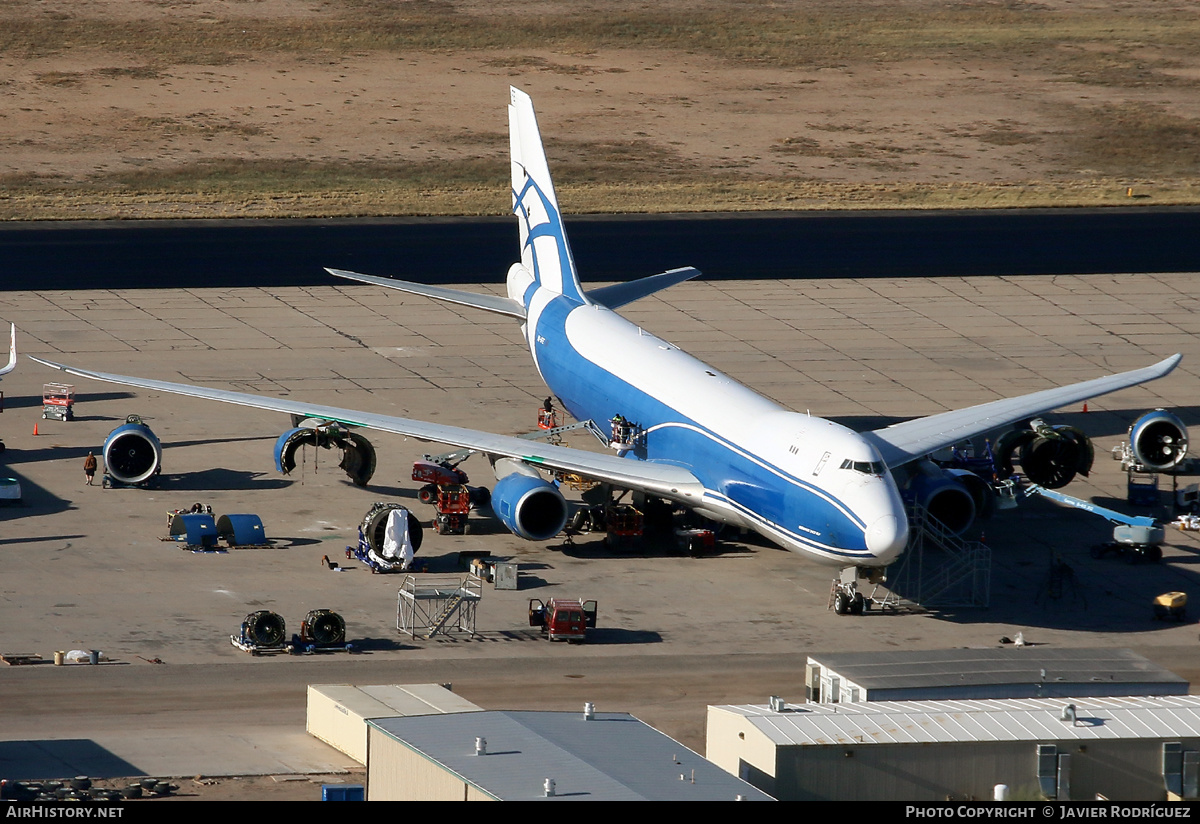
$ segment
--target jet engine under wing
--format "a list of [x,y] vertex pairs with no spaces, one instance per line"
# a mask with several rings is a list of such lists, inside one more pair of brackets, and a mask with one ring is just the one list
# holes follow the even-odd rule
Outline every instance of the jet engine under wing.
[[326,268],[327,272],[335,276],[453,303],[525,320],[526,314],[524,306],[511,298],[492,295],[475,293],[435,286],[356,273],[344,270]]
[[683,468],[666,464],[622,458],[617,456],[534,442],[525,439],[434,423],[225,390],[91,371],[72,367],[30,356],[36,362],[77,376],[155,391],[159,391],[330,421],[403,435],[421,440],[463,447],[497,457],[508,457],[543,469],[566,471],[681,502],[699,501],[704,488],[691,472]]
[[1177,354],[1154,365],[1063,387],[1048,389],[1017,397],[994,401],[967,408],[915,419],[862,434],[877,447],[888,466],[894,468],[942,448],[981,434],[1006,427],[1018,422],[1060,407],[1164,377],[1180,362],[1182,356]]

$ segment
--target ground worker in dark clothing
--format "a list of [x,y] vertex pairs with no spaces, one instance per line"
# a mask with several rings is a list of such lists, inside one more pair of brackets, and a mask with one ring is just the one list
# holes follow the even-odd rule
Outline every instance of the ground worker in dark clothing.
[[93,485],[94,475],[97,469],[98,463],[96,458],[92,452],[89,452],[84,463],[84,468],[87,485]]

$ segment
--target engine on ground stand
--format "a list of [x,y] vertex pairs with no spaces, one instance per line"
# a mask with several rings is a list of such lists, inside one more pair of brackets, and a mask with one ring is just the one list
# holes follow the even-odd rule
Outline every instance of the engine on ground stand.
[[298,422],[295,428],[286,431],[277,439],[274,449],[274,454],[277,470],[287,476],[297,467],[296,453],[303,446],[311,446],[325,449],[338,448],[343,452],[339,466],[356,486],[366,486],[376,470],[376,453],[372,444],[362,435],[336,422],[309,419]]
[[346,557],[354,557],[371,567],[372,571],[386,573],[403,571],[412,567],[412,555],[422,546],[423,530],[418,518],[399,503],[376,502],[360,522],[358,546],[347,546]]
[[1122,461],[1127,467],[1154,472],[1163,472],[1179,466],[1186,459],[1188,448],[1188,435],[1186,426],[1177,416],[1161,408],[1141,415],[1128,429],[1128,440],[1113,450],[1114,458]]
[[147,486],[161,471],[162,450],[159,440],[138,415],[128,415],[124,424],[111,431],[103,446],[102,453],[105,470],[103,486]]

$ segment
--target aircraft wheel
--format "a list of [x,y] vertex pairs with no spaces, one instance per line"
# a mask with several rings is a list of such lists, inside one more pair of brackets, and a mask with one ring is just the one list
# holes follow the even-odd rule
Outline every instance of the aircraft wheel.
[[845,615],[850,612],[851,604],[849,596],[843,591],[838,591],[835,596],[834,605],[834,610],[837,615]]
[[856,592],[850,602],[850,614],[857,615],[863,614],[865,607],[865,600],[861,592]]

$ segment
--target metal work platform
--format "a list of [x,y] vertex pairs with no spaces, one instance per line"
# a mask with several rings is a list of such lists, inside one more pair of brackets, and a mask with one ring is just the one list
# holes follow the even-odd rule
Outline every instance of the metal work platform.
[[398,592],[397,629],[413,637],[432,638],[439,633],[462,632],[474,636],[476,632],[476,608],[482,596],[483,580],[476,575],[452,576],[407,575]]
[[909,514],[911,539],[899,565],[888,569],[887,596],[876,602],[882,607],[918,606],[923,607],[973,607],[986,608],[990,602],[991,549],[979,541],[965,541],[955,535],[922,508],[911,508]]

